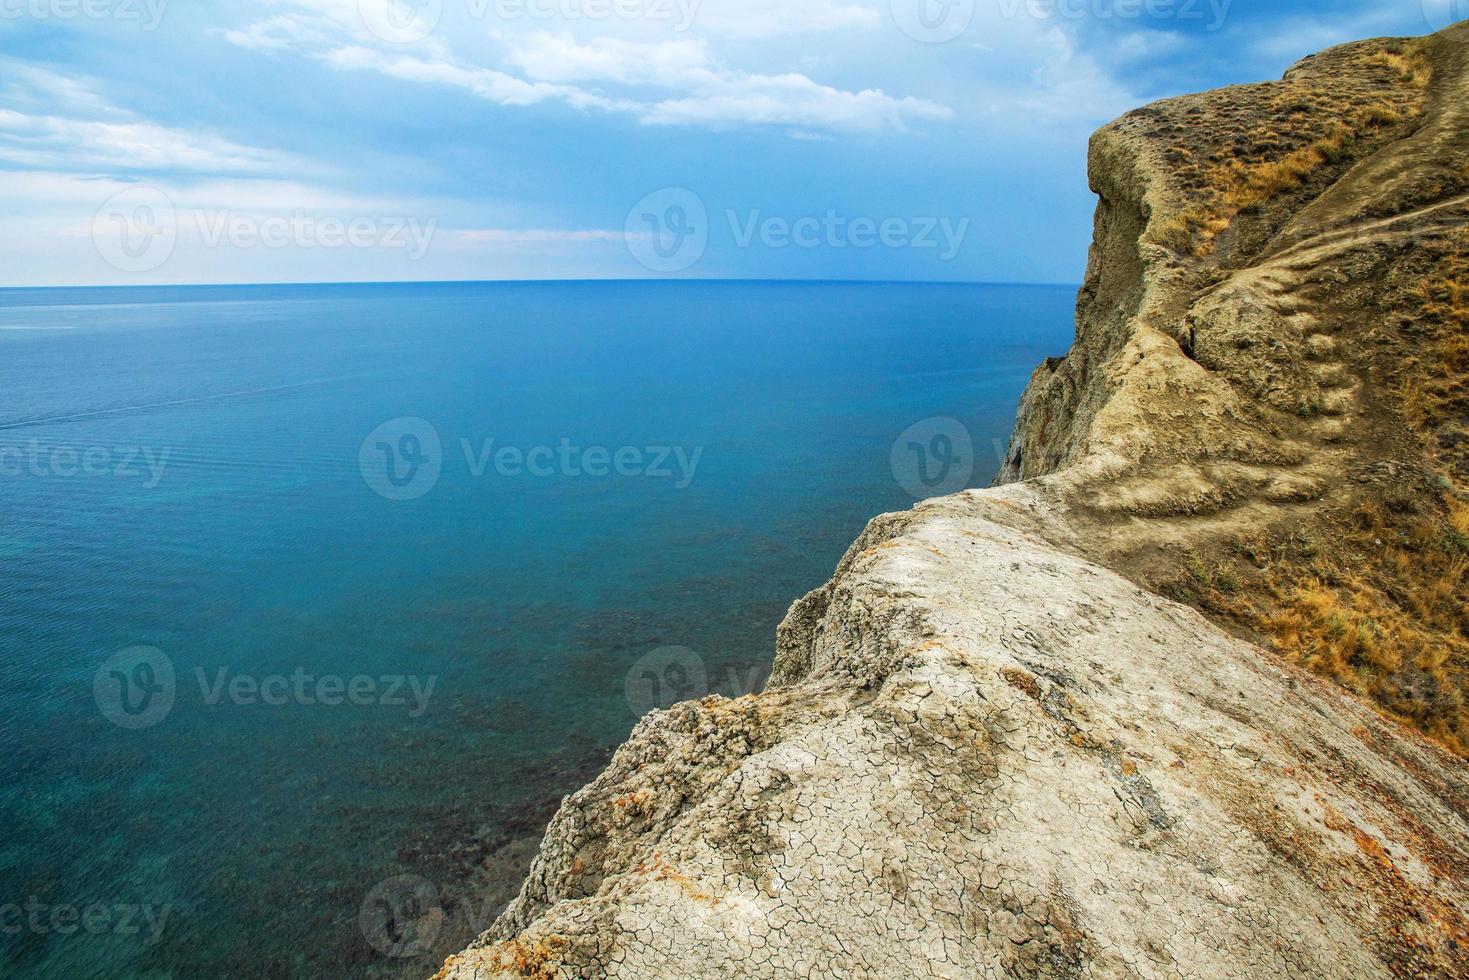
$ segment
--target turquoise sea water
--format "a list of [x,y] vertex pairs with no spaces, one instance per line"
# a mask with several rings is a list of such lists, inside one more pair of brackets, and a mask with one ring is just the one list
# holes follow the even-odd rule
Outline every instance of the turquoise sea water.
[[788,603],[823,581],[868,518],[934,490],[989,482],[1029,371],[1070,344],[1072,288],[786,283],[578,283],[42,290],[0,290],[0,977],[422,977],[484,926],[510,895],[558,798],[586,782],[649,706],[711,691],[734,695],[759,687]]

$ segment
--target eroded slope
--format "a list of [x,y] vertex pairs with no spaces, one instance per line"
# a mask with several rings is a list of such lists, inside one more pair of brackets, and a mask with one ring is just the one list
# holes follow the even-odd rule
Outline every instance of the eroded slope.
[[874,522],[829,586],[805,600],[784,632],[772,690],[736,701],[714,698],[648,716],[600,779],[566,801],[521,896],[481,944],[449,962],[444,976],[726,977],[1093,976],[1285,977],[1464,976],[1469,941],[1465,767],[1319,680],[1273,667],[1258,649],[1225,635],[1195,614],[1026,531],[1060,517],[1030,489],[1020,487],[954,497]]
[[1072,353],[1038,371],[1027,394],[1002,481],[1043,477],[1074,505],[1074,530],[1086,552],[1148,586],[1195,605],[1228,626],[1372,699],[1384,710],[1461,752],[1469,750],[1469,308],[1469,29],[1461,25],[1429,39],[1367,41],[1328,51],[1294,67],[1283,81],[1175,99],[1136,111],[1096,134],[1091,150],[1093,181],[1100,198],[1096,238]]

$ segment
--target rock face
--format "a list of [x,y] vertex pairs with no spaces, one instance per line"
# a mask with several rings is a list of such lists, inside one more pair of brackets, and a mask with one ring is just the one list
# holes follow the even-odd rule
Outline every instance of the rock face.
[[[895,977],[926,976],[1469,977],[1469,764],[1343,690],[1138,584],[1171,543],[1206,541],[1228,524],[1318,508],[1366,453],[1352,426],[1375,420],[1370,384],[1325,357],[1338,341],[1291,291],[1292,277],[1341,259],[1340,237],[1391,250],[1417,247],[1398,227],[1449,228],[1463,201],[1437,206],[1426,161],[1461,143],[1469,29],[1452,29],[1421,48],[1433,87],[1419,88],[1406,42],[1370,42],[1317,56],[1287,76],[1288,102],[1305,104],[1334,77],[1331,105],[1371,114],[1383,79],[1352,67],[1380,63],[1406,91],[1400,110],[1276,196],[1250,202],[1261,173],[1245,170],[1225,195],[1176,177],[1188,170],[1169,154],[1189,132],[1261,112],[1281,91],[1263,85],[1167,102],[1108,126],[1092,143],[1092,174],[1101,202],[1075,351],[1040,370],[1026,395],[1006,475],[1011,485],[933,501],[873,521],[826,586],[797,603],[782,626],[769,690],[737,700],[710,698],[646,716],[600,778],[564,802],[520,895],[478,943],[446,963],[440,980],[500,977]],[[1303,417],[1292,403],[1299,394],[1341,401],[1341,414]],[[1413,139],[1428,145],[1411,180],[1387,164],[1411,159]],[[1332,139],[1295,120],[1301,147]]]
[[1069,505],[1067,535],[1092,558],[1151,589],[1188,602],[1228,627],[1344,685],[1460,753],[1469,754],[1469,452],[1469,27],[1461,25],[1425,39],[1363,41],[1307,58],[1277,83],[1243,86],[1158,103],[1130,113],[1097,133],[1089,149],[1092,185],[1100,200],[1073,350],[1035,372],[1000,481],[1041,480]]

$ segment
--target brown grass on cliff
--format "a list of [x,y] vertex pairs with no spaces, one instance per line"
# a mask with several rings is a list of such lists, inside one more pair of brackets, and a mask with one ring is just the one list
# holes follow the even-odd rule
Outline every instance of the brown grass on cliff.
[[1240,214],[1302,187],[1325,168],[1352,160],[1382,140],[1390,130],[1422,114],[1432,71],[1418,44],[1401,41],[1389,49],[1360,57],[1352,69],[1358,77],[1355,87],[1337,84],[1329,88],[1305,82],[1285,83],[1272,94],[1262,114],[1264,121],[1244,133],[1212,134],[1217,143],[1175,147],[1173,160],[1192,201],[1149,229],[1149,239],[1183,256],[1206,257],[1213,251],[1215,239],[1232,225]]
[[1213,560],[1194,554],[1186,556],[1180,578],[1165,585],[1163,591],[1234,623],[1263,640],[1277,653],[1374,701],[1383,712],[1426,733],[1458,753],[1469,755],[1469,546],[1469,506],[1448,495],[1440,508],[1422,512],[1410,497],[1394,498],[1398,510],[1368,494],[1354,510],[1320,519],[1313,530],[1242,540]]
[[1400,80],[1413,88],[1421,90],[1427,88],[1431,80],[1432,72],[1420,48],[1413,47],[1397,50],[1390,50],[1375,54],[1368,60],[1373,64],[1383,65],[1397,74]]
[[1186,554],[1165,590],[1237,626],[1286,657],[1374,701],[1386,713],[1421,730],[1458,753],[1469,755],[1469,228],[1451,237],[1417,240],[1411,260],[1385,258],[1402,276],[1373,273],[1366,278],[1378,284],[1363,321],[1374,340],[1356,339],[1349,345],[1367,359],[1360,364],[1382,379],[1387,410],[1395,395],[1405,433],[1404,456],[1423,452],[1423,473],[1392,472],[1359,485],[1351,494],[1353,503],[1319,515],[1309,528],[1283,531],[1217,549],[1212,555]]
[[1382,308],[1371,311],[1367,321],[1381,325],[1397,313],[1402,324],[1400,339],[1377,352],[1387,394],[1397,396],[1403,424],[1423,448],[1426,473],[1411,476],[1397,473],[1354,490],[1354,504],[1319,517],[1311,528],[1236,543],[1211,557],[1187,554],[1167,591],[1243,628],[1282,655],[1371,699],[1385,712],[1435,738],[1458,753],[1469,755],[1469,472],[1469,226],[1454,239],[1417,242],[1414,267],[1401,286],[1377,289]]
[[1375,501],[1362,504],[1339,529],[1348,550],[1313,556],[1287,555],[1262,577],[1267,604],[1254,612],[1254,624],[1284,656],[1377,701],[1387,711],[1461,753],[1469,754],[1469,708],[1463,696],[1469,684],[1469,540],[1455,525],[1465,522],[1463,509],[1427,515],[1395,514]]
[[1399,397],[1404,424],[1421,439],[1443,501],[1428,511],[1411,495],[1368,497],[1333,550],[1344,556],[1324,579],[1313,576],[1313,569],[1287,563],[1270,583],[1280,608],[1258,617],[1256,624],[1284,654],[1375,698],[1391,712],[1463,754],[1469,754],[1469,514],[1469,312],[1469,226],[1451,241],[1418,243],[1431,268],[1403,304],[1419,306],[1410,321],[1416,343],[1405,345],[1390,390]]
[[1399,391],[1404,400],[1406,421],[1420,434],[1432,438],[1439,436],[1442,425],[1453,425],[1460,429],[1462,439],[1469,440],[1469,227],[1465,227],[1456,245],[1441,255],[1433,274],[1423,279],[1419,287],[1423,322],[1429,335],[1429,345],[1421,356],[1413,357],[1405,368]]

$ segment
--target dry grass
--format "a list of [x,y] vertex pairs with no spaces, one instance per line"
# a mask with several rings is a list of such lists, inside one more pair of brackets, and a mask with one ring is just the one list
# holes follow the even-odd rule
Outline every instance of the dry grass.
[[1244,594],[1226,612],[1268,638],[1277,652],[1374,700],[1385,710],[1462,754],[1469,755],[1469,497],[1465,493],[1469,462],[1469,230],[1466,226],[1455,239],[1419,242],[1421,280],[1387,302],[1398,311],[1418,306],[1417,315],[1405,319],[1404,341],[1386,367],[1406,425],[1430,452],[1442,497],[1421,488],[1363,488],[1357,506],[1312,548],[1289,548],[1270,554]]
[[1194,150],[1180,146],[1175,150],[1185,184],[1194,183],[1190,196],[1193,202],[1151,227],[1148,239],[1180,255],[1207,256],[1213,251],[1215,239],[1243,213],[1302,187],[1325,168],[1356,157],[1362,147],[1375,145],[1388,131],[1421,114],[1432,69],[1418,46],[1406,44],[1365,57],[1360,65],[1364,81],[1354,97],[1344,100],[1340,89],[1331,93],[1304,85],[1285,88],[1276,95],[1264,122],[1210,149],[1203,164]]
[[1233,596],[1216,589],[1204,593],[1202,605],[1241,622],[1266,637],[1280,654],[1375,700],[1386,712],[1469,756],[1469,512],[1463,478],[1469,449],[1469,327],[1469,230],[1467,226],[1453,242],[1422,245],[1432,268],[1403,304],[1419,303],[1411,344],[1401,353],[1392,390],[1400,397],[1403,420],[1437,456],[1441,500],[1421,491],[1364,488],[1357,508],[1314,542],[1291,541],[1242,549],[1251,558],[1246,586]]
[[1450,523],[1456,534],[1469,542],[1469,505],[1459,500],[1451,498],[1448,502],[1450,513]]
[[[1223,206],[1221,218],[1232,217],[1241,211],[1258,205],[1284,192],[1296,189],[1324,166],[1339,159],[1355,132],[1345,124],[1337,123],[1327,135],[1278,159],[1248,166],[1235,162],[1217,172]],[[1376,117],[1376,110],[1383,107],[1374,106],[1371,111],[1364,111],[1361,118]]]
[[1150,228],[1149,239],[1179,254],[1193,254],[1200,257],[1208,253],[1203,243],[1209,243],[1231,223],[1222,219],[1208,208],[1192,208],[1184,212],[1170,217]]
[[1365,502],[1350,516],[1328,554],[1279,552],[1256,579],[1257,592],[1244,604],[1250,624],[1283,656],[1376,701],[1386,711],[1462,754],[1469,755],[1469,612],[1469,541],[1460,526],[1469,523],[1469,508],[1450,497],[1444,513],[1400,515],[1378,501]]
[[[1421,280],[1417,291],[1421,314],[1420,327],[1426,341],[1405,358],[1394,385],[1403,405],[1403,414],[1410,427],[1438,451],[1439,464],[1451,474],[1459,467],[1457,457],[1469,457],[1469,227],[1464,228],[1455,243],[1439,251],[1432,273]],[[1446,436],[1453,445],[1441,445]]]
[[1418,48],[1407,48],[1399,51],[1387,51],[1378,53],[1369,58],[1369,63],[1381,65],[1394,72],[1401,81],[1416,89],[1423,90],[1430,84],[1432,76],[1431,68]]
[[[1422,237],[1407,254],[1363,257],[1383,265],[1323,286],[1324,300],[1342,307],[1332,311],[1353,366],[1400,401],[1372,399],[1364,407],[1379,424],[1370,438],[1363,434],[1364,462],[1399,460],[1401,469],[1372,467],[1335,503],[1289,533],[1277,525],[1258,540],[1202,543],[1166,566],[1159,589],[1224,621],[1286,657],[1371,700],[1382,711],[1469,757],[1469,231],[1460,240]],[[1208,256],[1219,247],[1226,262],[1247,261],[1312,194],[1321,192],[1355,164],[1408,133],[1426,109],[1432,69],[1415,41],[1344,50],[1272,87],[1233,92],[1227,115],[1195,109],[1188,117],[1138,116],[1138,124],[1167,139],[1165,155],[1176,206],[1156,214],[1147,237],[1180,256]],[[1454,154],[1452,166],[1424,184],[1424,200],[1468,189],[1469,168]],[[1419,446],[1436,453],[1437,464],[1417,465]],[[1314,415],[1322,406],[1302,403],[1301,415]]]

